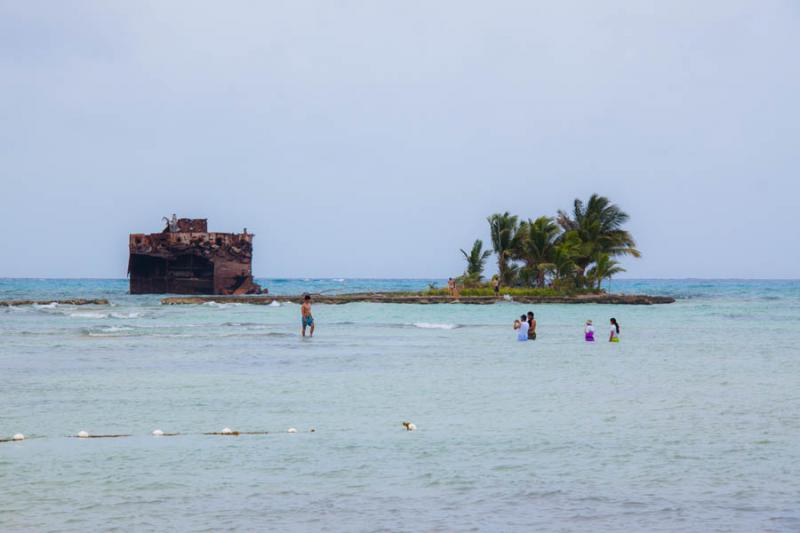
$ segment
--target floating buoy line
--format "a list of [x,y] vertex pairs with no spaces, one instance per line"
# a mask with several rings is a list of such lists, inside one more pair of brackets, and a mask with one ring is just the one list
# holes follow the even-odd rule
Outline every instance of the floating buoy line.
[[67,437],[74,438],[80,438],[84,439],[89,438],[116,438],[129,437],[133,435],[129,434],[110,434],[96,435],[92,435],[84,431],[80,431],[77,435],[70,435]]
[[[226,427],[221,430],[214,432],[192,433],[166,432],[160,429],[155,429],[150,434],[155,437],[167,437],[196,435],[209,436],[239,436],[278,434],[278,432],[258,431],[240,431]],[[92,434],[85,430],[82,430],[73,435],[67,435],[66,438],[89,439],[116,438],[132,437],[134,434]],[[9,437],[0,437],[0,443],[11,442],[19,442],[33,438],[47,438],[47,436],[40,435],[28,436],[21,433],[17,433]],[[408,421],[404,421],[401,426],[407,431],[414,431],[417,429],[416,425]],[[299,431],[293,427],[289,427],[285,432],[291,434],[295,434]],[[312,427],[307,431],[310,433],[315,433],[316,429]]]

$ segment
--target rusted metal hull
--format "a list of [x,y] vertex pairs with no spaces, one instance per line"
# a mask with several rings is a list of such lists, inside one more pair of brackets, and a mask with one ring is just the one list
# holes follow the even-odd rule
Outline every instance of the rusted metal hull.
[[252,278],[252,234],[245,232],[239,234],[208,232],[205,219],[180,219],[160,233],[150,234],[131,234],[129,238],[130,253],[128,271],[130,278],[130,294],[172,293],[177,294],[216,295],[258,294],[262,292],[260,286]]

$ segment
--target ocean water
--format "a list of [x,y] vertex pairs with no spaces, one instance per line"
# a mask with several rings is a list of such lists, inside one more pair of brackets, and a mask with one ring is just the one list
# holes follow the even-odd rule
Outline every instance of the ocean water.
[[[538,322],[538,341],[517,343],[510,323],[531,306],[505,302],[490,306],[366,304],[314,305],[317,332],[312,340],[299,338],[299,306],[229,305],[161,306],[157,296],[129,296],[125,280],[0,280],[0,299],[106,297],[113,305],[80,307],[52,305],[0,308],[0,438],[24,432],[26,441],[0,443],[0,531],[176,530],[391,531],[799,531],[800,520],[800,281],[614,280],[612,290],[677,296],[676,304],[655,306],[532,305]],[[275,293],[419,289],[444,280],[260,280]],[[584,343],[581,326],[592,318],[603,341],[610,316],[620,319],[622,343]],[[72,439],[82,429],[94,434],[127,434],[122,438]],[[224,427],[266,435],[213,436]],[[151,437],[156,427],[179,436]],[[403,431],[404,420],[415,422],[418,431]]]

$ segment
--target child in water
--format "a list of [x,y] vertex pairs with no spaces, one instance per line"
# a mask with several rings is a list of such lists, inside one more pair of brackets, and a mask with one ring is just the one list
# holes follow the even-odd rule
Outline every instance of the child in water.
[[592,320],[587,320],[585,326],[585,341],[588,342],[593,342],[595,341],[594,334],[594,329],[592,324]]
[[611,318],[610,321],[611,325],[610,332],[609,342],[618,342],[620,341],[619,337],[620,327],[616,319],[617,318]]

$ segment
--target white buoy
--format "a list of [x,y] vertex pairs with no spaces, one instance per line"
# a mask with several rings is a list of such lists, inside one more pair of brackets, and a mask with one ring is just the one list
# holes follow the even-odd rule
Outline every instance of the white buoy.
[[164,433],[162,430],[158,429],[157,429],[152,432],[153,437],[154,436],[155,436],[159,437],[164,435]]
[[227,435],[233,434],[233,430],[227,427],[226,427],[222,429],[221,433]]
[[297,429],[293,427],[289,427],[287,431],[289,433],[297,433]]
[[88,432],[86,431],[81,431],[76,435],[80,438],[87,438],[90,436]]
[[17,433],[12,436],[12,440],[16,441],[20,441],[25,439],[25,437],[24,435],[20,433]]

